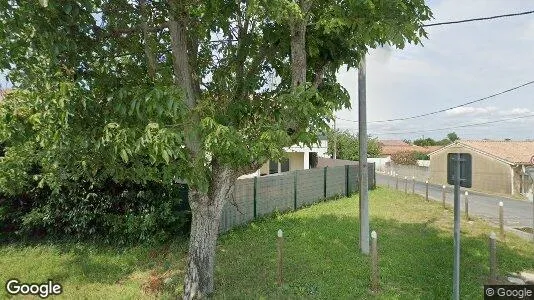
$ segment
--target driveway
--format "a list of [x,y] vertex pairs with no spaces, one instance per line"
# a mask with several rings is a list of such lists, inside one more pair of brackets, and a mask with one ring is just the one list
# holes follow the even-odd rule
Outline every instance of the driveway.
[[[527,227],[532,228],[534,212],[533,203],[528,201],[524,201],[474,192],[469,192],[469,214],[486,219],[494,223],[498,223],[499,202],[503,201],[504,209],[504,216],[505,226],[515,228],[523,228]],[[377,185],[388,186],[395,189],[396,183],[396,178],[391,176],[377,173],[376,175]],[[429,184],[429,198],[436,201],[442,201],[442,186]],[[453,186],[446,186],[446,204],[453,206]],[[415,193],[419,194],[424,196],[426,191],[425,183],[416,181],[415,186]],[[400,191],[404,191],[405,185],[405,179],[399,177],[399,182],[398,187]],[[465,207],[464,198],[464,190],[461,191],[461,209],[463,212]],[[412,190],[412,179],[408,178],[407,190],[410,194]]]

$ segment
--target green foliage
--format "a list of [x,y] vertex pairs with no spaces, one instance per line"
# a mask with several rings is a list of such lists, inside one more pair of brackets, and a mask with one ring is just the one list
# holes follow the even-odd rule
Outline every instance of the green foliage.
[[428,154],[423,153],[419,152],[415,152],[414,155],[415,159],[418,160],[429,160],[430,158]]
[[447,137],[441,140],[437,141],[431,138],[423,138],[414,140],[414,144],[416,145],[425,147],[426,146],[445,146],[454,142],[460,139],[455,132],[450,132],[452,133],[447,134]]
[[36,189],[32,193],[14,196],[0,196],[0,219],[2,223],[0,230],[0,240],[5,239],[47,236],[59,238],[66,236],[72,239],[79,240],[97,239],[104,242],[115,244],[141,242],[165,241],[187,232],[188,212],[185,203],[187,192],[184,187],[176,186],[171,188],[152,183],[143,186],[130,183],[120,184],[109,182],[103,187],[98,188],[89,183],[79,182],[74,182],[67,187],[63,187],[57,194],[48,190]]
[[436,146],[437,144],[437,143],[434,139],[430,138],[421,138],[419,139],[415,139],[413,142],[414,145],[425,147],[430,146]]
[[[327,154],[333,157],[334,149],[334,145],[336,145],[337,152],[335,157],[338,159],[350,160],[355,161],[359,161],[359,139],[357,135],[355,135],[348,131],[341,131],[338,130],[334,131],[330,131],[328,134],[328,149]],[[368,137],[368,146],[367,157],[378,157],[380,154],[380,146],[377,138]]]
[[[109,179],[142,182],[153,180],[169,185],[177,174],[191,186],[206,190],[211,176],[210,164],[214,161],[237,168],[281,157],[283,148],[300,142],[308,144],[314,142],[318,132],[326,130],[334,110],[350,106],[348,93],[336,80],[335,73],[342,66],[354,67],[367,49],[387,44],[402,48],[406,42],[417,44],[427,35],[420,24],[433,16],[423,0],[366,1],[352,0],[341,6],[334,2],[314,3],[310,9],[306,46],[309,83],[318,69],[325,68],[324,78],[317,89],[306,83],[296,89],[290,89],[291,77],[289,19],[301,12],[293,1],[250,2],[219,1],[183,2],[183,15],[188,17],[187,39],[192,53],[188,56],[196,106],[190,107],[184,104],[185,93],[173,79],[173,63],[177,60],[170,51],[169,30],[160,30],[173,12],[165,2],[148,1],[145,16],[134,1],[70,1],[50,1],[46,7],[31,1],[17,3],[6,1],[0,3],[0,69],[6,72],[18,91],[11,97],[22,103],[23,120],[9,119],[3,135],[16,136],[16,129],[24,129],[23,140],[12,143],[9,150],[12,158],[25,150],[34,151],[44,173],[37,180],[57,191],[66,179],[96,181]],[[200,153],[191,153],[186,141],[192,137],[199,140]],[[147,61],[150,52],[157,60],[154,76],[149,74]],[[248,28],[235,37],[236,20]],[[3,112],[4,120],[14,116],[14,105]],[[143,19],[151,30],[146,37],[140,29]],[[275,85],[271,78],[279,76],[281,82]],[[213,43],[215,32],[219,38]]]
[[452,133],[447,134],[447,138],[450,142],[454,142],[458,140],[459,140],[459,139],[458,135],[454,132],[450,132]]

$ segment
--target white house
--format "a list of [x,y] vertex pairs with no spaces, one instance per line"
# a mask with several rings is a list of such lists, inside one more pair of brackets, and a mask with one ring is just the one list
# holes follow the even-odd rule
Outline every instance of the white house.
[[260,169],[253,173],[241,176],[240,178],[243,178],[268,175],[286,172],[290,171],[314,168],[317,163],[316,157],[328,157],[327,153],[328,147],[328,142],[326,138],[321,136],[317,144],[312,145],[312,147],[308,147],[301,144],[299,145],[294,145],[285,149],[286,157],[278,161],[267,161]]

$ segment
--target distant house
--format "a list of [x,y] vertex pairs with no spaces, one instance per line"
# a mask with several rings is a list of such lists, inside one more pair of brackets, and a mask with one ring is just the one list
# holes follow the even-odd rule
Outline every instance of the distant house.
[[379,144],[381,147],[381,157],[387,157],[400,152],[412,151],[417,152],[425,153],[429,153],[429,150],[427,148],[415,145],[412,145],[400,140],[379,140]]
[[[380,156],[375,158],[369,158],[367,162],[373,162],[377,171],[384,172],[388,170],[391,164],[391,156],[398,153],[403,152],[417,152],[427,154],[431,152],[437,148],[423,147],[415,145],[412,145],[401,140],[379,140],[379,144],[381,148]],[[422,161],[418,161],[418,164],[427,165]],[[434,147],[442,147],[440,146],[431,146]]]
[[430,181],[439,184],[446,184],[447,153],[470,153],[472,156],[472,188],[479,191],[491,193],[514,195],[522,194],[527,195],[532,193],[532,182],[529,176],[525,172],[525,167],[533,165],[529,162],[534,154],[534,141],[491,141],[487,140],[479,141],[467,141],[461,140],[430,153]]
[[319,136],[319,140],[317,144],[312,145],[312,147],[308,147],[303,145],[294,145],[285,149],[286,157],[278,161],[267,161],[260,169],[253,173],[241,176],[241,178],[260,176],[268,175],[286,172],[290,171],[308,169],[317,167],[318,157],[328,157],[327,153],[328,147],[328,142],[326,136]]

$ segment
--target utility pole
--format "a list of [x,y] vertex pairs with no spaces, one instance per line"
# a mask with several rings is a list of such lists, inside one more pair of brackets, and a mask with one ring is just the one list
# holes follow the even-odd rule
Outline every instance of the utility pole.
[[369,221],[368,188],[367,142],[367,132],[366,109],[366,69],[365,56],[363,56],[359,62],[358,73],[358,87],[359,119],[359,164],[360,186],[359,194],[360,230],[360,249],[363,254],[369,254],[370,250],[369,237],[370,232]]

